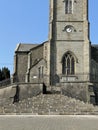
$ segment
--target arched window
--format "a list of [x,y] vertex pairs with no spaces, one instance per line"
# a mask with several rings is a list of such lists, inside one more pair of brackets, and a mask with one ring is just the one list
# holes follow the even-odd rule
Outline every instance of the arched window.
[[62,62],[62,73],[67,75],[71,75],[75,74],[75,60],[74,56],[69,53],[71,52],[67,52],[64,56]]
[[72,0],[65,0],[65,13],[67,14],[71,14],[72,12]]

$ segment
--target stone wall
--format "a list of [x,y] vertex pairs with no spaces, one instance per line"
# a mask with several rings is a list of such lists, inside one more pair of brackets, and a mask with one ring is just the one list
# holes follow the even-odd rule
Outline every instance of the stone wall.
[[25,82],[26,73],[27,69],[28,61],[28,54],[26,53],[22,53],[24,52],[20,53],[22,52],[18,53],[17,52],[17,57],[16,61],[17,59],[16,66],[17,69],[16,70],[17,81],[20,82]]
[[[94,94],[93,88],[91,94],[93,95],[90,95],[89,89],[89,85],[86,84],[88,83],[84,83],[80,82],[82,83],[74,82],[72,83],[62,83],[62,89],[61,87],[62,93],[62,94],[66,95],[66,96],[78,99],[85,102],[89,102],[90,104],[90,96],[95,96]],[[93,104],[95,104],[95,97],[94,98]]]
[[43,49],[43,44],[40,45],[31,50],[31,66],[35,64],[37,63],[35,62],[39,62],[37,61],[43,58],[43,53],[44,47]]
[[[45,75],[46,76],[47,76],[45,72],[46,66],[46,61],[43,59],[42,59],[34,66],[32,66],[31,70],[30,68],[29,77],[29,82],[32,83],[37,83],[44,82]],[[40,75],[39,72],[39,67],[41,69],[40,71]],[[43,73],[42,70],[42,66],[43,68]],[[40,77],[39,78],[39,76],[40,76]]]
[[43,84],[38,84],[24,83],[20,83],[18,84],[14,84],[10,86],[6,87],[2,88],[4,87],[0,88],[0,104],[2,104],[6,102],[8,100],[13,103],[14,102],[25,99],[26,98],[30,98],[34,96],[36,96],[41,93],[43,93]]
[[39,94],[42,93],[42,89],[43,85],[42,84],[38,84],[26,83],[20,83],[19,85],[18,83],[19,89],[19,100],[25,99],[26,98],[30,98]]
[[16,92],[16,85],[12,85],[12,86],[5,87],[1,87],[0,90],[0,104],[2,104],[8,100],[11,100],[9,101],[13,102],[13,97],[15,96]]
[[57,74],[62,74],[62,59],[65,53],[69,51],[70,52],[72,52],[74,57],[75,57],[75,74],[81,74],[82,76],[83,72],[83,65],[84,67],[83,60],[83,43],[81,42],[73,42],[73,44],[71,40],[71,42],[62,41],[58,41],[56,42],[57,46],[56,53],[57,53],[56,60],[56,64]]
[[[56,12],[57,10],[56,14],[57,14],[56,18],[58,22],[59,20],[64,21],[69,21],[70,18],[70,21],[78,21],[83,20],[83,16],[84,18],[86,14],[87,5],[86,7],[87,1],[88,0],[83,0],[75,2],[73,2],[73,10],[74,8],[73,13],[76,15],[70,14],[71,15],[66,15],[66,17],[64,17],[65,15],[65,3],[64,2],[59,0],[55,0],[54,5],[55,3],[55,9],[57,9]],[[82,14],[85,13],[85,15]]]
[[[87,9],[88,11],[87,4],[87,0],[85,0],[77,1],[77,5],[74,1],[73,4],[72,13],[68,14],[65,13],[65,1],[55,0],[56,1],[51,1],[50,6],[51,11],[50,12],[50,34],[51,46],[50,44],[51,52],[50,57],[51,57],[50,61],[51,71],[51,81],[54,86],[55,84],[55,80],[54,76],[56,75],[58,76],[62,74],[62,58],[67,51],[71,52],[76,59],[75,62],[75,74],[73,75],[81,75],[81,76],[77,78],[81,81],[88,80],[89,82],[89,75],[88,75],[90,72],[90,47],[88,26]],[[67,26],[72,27],[71,30],[71,32],[67,32],[66,28]],[[86,77],[85,75],[86,73]]]
[[[45,41],[44,48],[44,58],[46,62],[45,73],[45,74],[47,77],[47,85],[51,84],[50,83],[50,42],[48,40],[46,43]],[[45,76],[45,78],[46,78],[46,77]]]
[[[49,81],[50,67],[50,50],[49,46],[50,48],[48,41],[38,46],[33,49],[31,49],[31,50],[30,54],[31,52],[30,58],[31,56],[30,60],[31,64],[30,62],[30,67],[28,71],[29,73],[29,82],[37,83],[41,81],[42,81],[49,85]],[[39,78],[39,68],[41,68],[41,71],[42,77]]]

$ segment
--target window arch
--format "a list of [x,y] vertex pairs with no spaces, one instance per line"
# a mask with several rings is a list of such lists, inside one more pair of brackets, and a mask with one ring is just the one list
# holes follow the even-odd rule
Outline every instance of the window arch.
[[75,57],[69,52],[68,52],[63,56],[62,63],[62,73],[66,75],[71,75],[75,74]]
[[72,14],[72,0],[65,0],[65,13],[68,14]]

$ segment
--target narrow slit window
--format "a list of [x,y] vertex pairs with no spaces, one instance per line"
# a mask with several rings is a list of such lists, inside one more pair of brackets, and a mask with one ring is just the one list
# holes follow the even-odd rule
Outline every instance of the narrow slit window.
[[38,77],[41,78],[41,67],[39,67],[38,70]]
[[44,76],[44,67],[42,65],[42,79]]

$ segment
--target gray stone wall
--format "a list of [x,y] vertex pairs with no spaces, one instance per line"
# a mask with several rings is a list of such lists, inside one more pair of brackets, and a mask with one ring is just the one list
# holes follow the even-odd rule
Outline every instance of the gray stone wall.
[[47,77],[48,79],[48,84],[49,86],[50,78],[49,80],[50,76],[50,42],[48,40],[46,43],[45,41],[44,48],[44,58],[46,62],[45,73],[45,75],[49,76]]
[[16,74],[17,78],[16,76],[18,82],[25,82],[26,72],[27,72],[28,58],[28,54],[26,53],[17,53],[17,60],[16,64],[17,68]]
[[[27,72],[28,72],[29,82],[37,83],[41,82],[45,82],[49,87],[49,81],[50,67],[50,50],[49,46],[50,46],[48,41],[36,47],[30,51],[30,67]],[[39,70],[40,66],[42,68],[43,66],[43,70],[42,74],[43,72],[43,78],[42,76],[39,80]]]
[[[81,42],[75,42],[71,43],[73,42],[58,41],[57,43],[56,41],[57,47],[56,51],[58,51],[56,53],[60,55],[57,55],[56,60],[56,64],[57,74],[62,74],[62,59],[64,55],[67,51],[71,51],[74,55],[75,57],[76,55],[75,68],[75,74],[79,74],[79,75],[83,76],[83,65],[84,67],[83,62],[83,52],[82,54],[83,50],[83,43]],[[83,78],[82,79],[83,81]]]
[[[55,80],[54,75],[61,75],[62,73],[62,58],[64,54],[68,51],[72,52],[75,56],[77,60],[76,62],[75,60],[75,75],[79,75],[78,76],[79,81],[89,80],[90,64],[90,54],[89,39],[88,24],[87,11],[88,9],[87,4],[87,0],[85,1],[83,0],[75,2],[75,0],[73,3],[72,14],[66,14],[65,11],[65,1],[55,0],[56,1],[51,1],[50,6],[50,33],[51,43],[50,47],[51,51],[51,61],[50,65],[52,81]],[[66,26],[70,26],[68,25],[72,26],[72,30],[70,33],[66,31]]]
[[[41,93],[43,93],[43,84],[35,83],[36,84],[32,83],[19,83],[17,84],[13,84],[10,86],[3,88],[0,89],[0,105],[2,105],[6,103],[8,101],[10,101],[12,103],[17,100],[15,100],[15,95],[18,95],[16,98],[20,99],[16,101],[22,100],[28,98],[32,98],[30,97],[36,96]],[[18,90],[17,92],[17,88],[18,86]]]
[[[57,10],[56,15],[57,13],[56,19],[58,20],[65,21],[69,21],[69,17],[71,21],[78,21],[83,20],[84,15],[83,14],[84,12],[86,15],[85,11],[86,13],[86,9],[87,8],[86,4],[87,4],[87,0],[83,1],[85,0],[77,1],[78,2],[73,2],[73,13],[76,15],[70,14],[71,15],[66,15],[66,17],[64,17],[65,15],[65,2],[63,1],[57,0],[53,3],[55,4],[55,9],[57,9],[56,12]],[[85,7],[86,5],[86,8],[85,8]]]
[[[64,22],[60,21],[58,22],[57,20],[56,25],[57,30],[56,33],[56,40],[63,40],[67,41],[65,40],[70,41],[79,40],[83,40],[84,34],[83,35],[84,30],[83,29],[83,24],[85,23],[81,22],[75,22],[71,21],[73,22],[67,21]],[[73,27],[73,29],[71,33],[66,32],[65,27],[69,25]]]
[[[46,61],[43,59],[42,59],[34,66],[32,66],[31,70],[30,68],[29,78],[29,82],[32,83],[37,83],[42,82],[43,84],[44,80],[43,78],[45,78],[42,76],[45,76]],[[43,75],[40,75],[40,78],[39,75],[39,67],[43,67]],[[40,73],[42,74],[42,72]]]
[[19,88],[19,100],[25,99],[26,98],[30,98],[34,96],[36,96],[41,93],[42,93],[42,84],[38,84],[28,83],[20,83],[22,84],[18,84]]
[[87,96],[88,86],[86,83],[79,83],[76,82],[72,83],[62,83],[62,89],[61,87],[62,91],[62,94],[66,95],[66,96],[78,99],[85,102],[90,102],[90,98]]
[[15,96],[16,92],[16,85],[11,85],[13,86],[9,86],[4,88],[0,88],[0,103],[3,103],[3,100],[5,102],[7,100],[12,100],[13,102],[13,97]]
[[35,64],[36,64],[37,61],[43,58],[43,53],[44,49],[43,46],[45,45],[42,44],[40,45],[39,46],[34,48],[34,49],[31,50],[31,66]]
[[[32,79],[33,76],[37,76],[37,83],[38,81],[38,68],[41,66],[45,67],[44,68],[44,73],[43,73],[45,76],[46,74],[45,79],[47,75],[47,82],[49,86],[49,82],[50,66],[50,50],[49,46],[50,46],[48,41],[44,43],[37,46],[38,47],[33,48],[28,52],[24,51],[26,52],[16,52],[14,59],[14,78],[17,78],[17,82],[36,82],[36,79],[33,79],[35,81],[32,81]],[[40,61],[43,60],[42,62]]]

